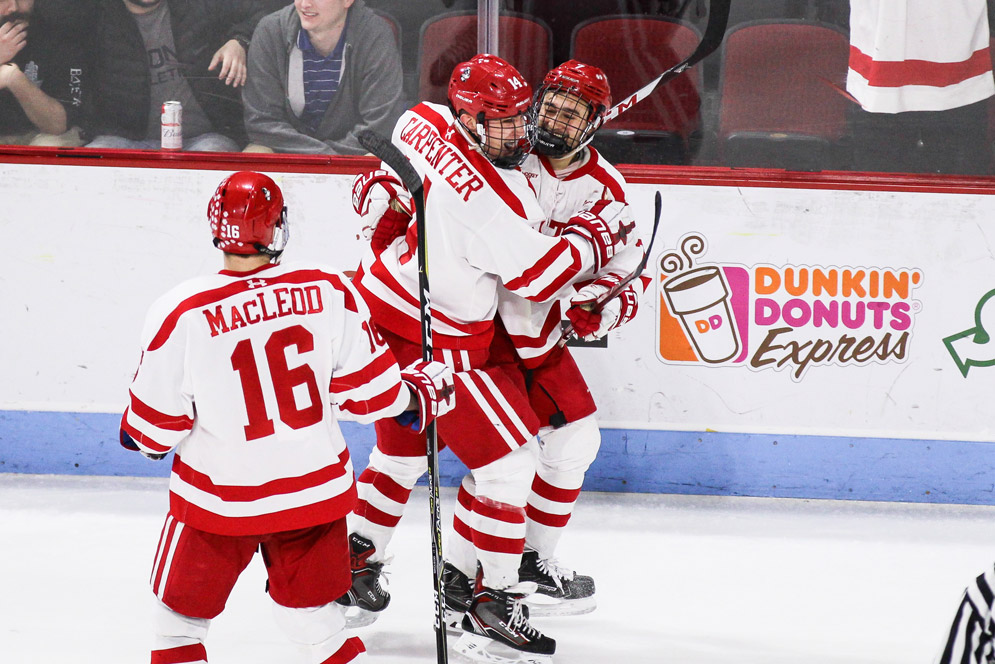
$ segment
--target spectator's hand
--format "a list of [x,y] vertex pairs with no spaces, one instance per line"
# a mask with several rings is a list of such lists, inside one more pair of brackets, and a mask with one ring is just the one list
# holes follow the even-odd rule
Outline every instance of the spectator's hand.
[[0,26],[0,64],[4,64],[9,62],[24,48],[27,43],[27,24],[21,21],[12,21]]
[[238,41],[231,39],[222,46],[214,55],[208,69],[213,72],[220,63],[221,67],[218,78],[224,81],[227,86],[238,87],[244,85],[247,76],[246,51]]
[[0,65],[0,90],[4,90],[10,88],[13,83],[19,76],[23,75],[19,67],[13,63],[9,63]]

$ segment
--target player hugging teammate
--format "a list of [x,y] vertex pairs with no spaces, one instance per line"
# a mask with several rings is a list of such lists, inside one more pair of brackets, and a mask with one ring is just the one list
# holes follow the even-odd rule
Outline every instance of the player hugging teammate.
[[[439,437],[471,470],[460,486],[452,537],[443,571],[448,624],[463,634],[454,648],[464,655],[493,662],[550,661],[556,643],[530,623],[530,616],[583,614],[595,608],[593,578],[576,574],[556,561],[555,548],[601,442],[593,400],[570,353],[561,343],[560,321],[564,314],[582,339],[597,339],[634,317],[646,282],[637,277],[618,289],[641,265],[644,243],[628,208],[623,177],[588,144],[612,103],[607,79],[599,69],[572,60],[549,72],[535,97],[521,74],[501,58],[481,54],[455,68],[449,84],[449,106],[421,103],[401,117],[391,138],[424,180],[429,272],[432,277],[433,344],[455,375],[457,406],[437,422]],[[400,180],[387,168],[356,178],[353,203],[371,243],[354,282],[369,304],[377,328],[400,361],[417,356],[420,327],[412,202]],[[359,501],[350,522],[354,584],[340,602],[350,606],[352,624],[369,624],[391,599],[381,584],[386,549],[416,480],[426,471],[425,439],[387,419],[377,423],[377,444],[359,481]]]

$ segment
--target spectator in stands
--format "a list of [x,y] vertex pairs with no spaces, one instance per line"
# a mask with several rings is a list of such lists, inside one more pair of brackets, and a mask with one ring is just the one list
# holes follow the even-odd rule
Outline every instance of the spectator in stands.
[[0,144],[56,146],[78,146],[82,144],[79,127],[85,89],[89,84],[89,73],[83,41],[76,35],[70,35],[74,6],[72,0],[1,0],[0,5]]
[[159,149],[161,103],[172,100],[182,102],[183,149],[193,151],[239,151],[245,142],[238,88],[246,81],[246,53],[253,30],[262,17],[287,3],[282,0],[97,0],[95,103],[89,129],[95,137],[88,147],[144,149]]
[[402,110],[402,67],[393,31],[385,20],[367,7],[362,0],[295,0],[294,4],[263,19],[254,34],[248,61],[248,81],[244,89],[245,124],[251,143],[247,151],[262,152],[341,154],[366,154],[355,137],[362,129],[371,129],[388,135]]
[[949,3],[932,0],[850,0],[850,62],[846,89],[861,107],[853,109],[851,119],[854,142],[854,170],[983,174],[991,170],[991,147],[987,140],[987,101],[995,92],[989,46],[990,39],[986,0],[961,0]]

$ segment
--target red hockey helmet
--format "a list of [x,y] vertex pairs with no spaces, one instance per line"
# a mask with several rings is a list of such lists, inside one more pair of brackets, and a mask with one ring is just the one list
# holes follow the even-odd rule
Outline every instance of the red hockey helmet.
[[246,255],[262,254],[277,257],[281,254],[289,237],[286,210],[281,190],[271,178],[261,173],[243,171],[234,173],[221,182],[210,202],[207,211],[215,246],[227,253]]
[[478,54],[469,60],[456,66],[450,79],[448,91],[449,104],[457,120],[462,113],[468,114],[476,120],[475,137],[483,153],[495,165],[501,168],[513,168],[523,161],[531,148],[534,129],[529,114],[531,106],[532,88],[518,70],[501,58],[490,54]]
[[594,133],[603,124],[605,114],[611,106],[611,93],[606,74],[599,68],[574,60],[570,60],[549,71],[536,95],[535,110],[537,130],[536,151],[550,156],[561,157],[574,153],[590,142]]
[[469,60],[456,66],[449,82],[448,99],[453,110],[457,115],[462,112],[468,113],[479,121],[511,117],[524,113],[530,108],[532,91],[531,87],[518,70],[500,57],[488,54],[478,54]]

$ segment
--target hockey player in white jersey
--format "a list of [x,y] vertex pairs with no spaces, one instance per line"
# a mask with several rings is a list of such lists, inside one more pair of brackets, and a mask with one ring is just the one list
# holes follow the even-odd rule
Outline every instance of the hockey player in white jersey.
[[321,266],[278,263],[289,234],[282,192],[269,176],[241,171],[223,180],[209,203],[208,215],[215,245],[224,252],[222,272],[187,280],[158,299],[150,308],[142,331],[142,355],[121,425],[121,444],[156,459],[173,450],[169,508],[152,569],[151,584],[157,599],[152,664],[207,663],[205,639],[211,620],[222,611],[234,584],[258,548],[263,556],[276,619],[291,641],[308,651],[308,663],[343,664],[362,655],[363,641],[346,633],[343,608],[334,601],[351,585],[346,519],[356,496],[352,465],[332,404],[345,416],[364,422],[413,412],[423,425],[453,407],[452,372],[440,362],[416,362],[401,372],[390,350],[376,334],[365,302],[343,274]]
[[[595,610],[595,581],[560,564],[554,552],[571,514],[586,472],[600,448],[600,432],[594,416],[596,406],[581,373],[567,349],[560,344],[563,313],[572,321],[576,335],[588,340],[598,339],[634,317],[648,279],[636,279],[597,313],[590,306],[639,267],[644,249],[636,228],[626,244],[602,270],[589,273],[569,301],[541,303],[531,302],[506,291],[500,291],[499,317],[507,334],[499,327],[492,350],[492,362],[504,362],[510,372],[523,377],[531,405],[541,422],[538,467],[526,509],[526,545],[520,570],[520,580],[537,582],[538,591],[526,598],[532,616],[580,614]],[[533,153],[521,166],[547,216],[537,228],[548,235],[559,236],[569,219],[598,200],[626,201],[625,180],[589,143],[603,121],[604,113],[612,106],[608,79],[600,68],[570,60],[548,72],[535,98],[537,137]],[[450,625],[458,626],[458,613],[469,603],[469,577],[475,567],[467,518],[475,487],[469,474],[461,484],[454,519],[455,536],[448,547],[444,573]]]
[[[539,424],[520,385],[488,361],[500,286],[529,301],[553,301],[573,291],[572,282],[583,274],[599,271],[625,243],[624,204],[609,202],[571,220],[556,238],[534,230],[546,217],[524,175],[516,168],[527,155],[530,146],[528,118],[532,90],[519,72],[498,57],[481,55],[455,67],[449,86],[449,108],[424,102],[402,115],[391,138],[425,180],[429,271],[432,281],[433,346],[456,372],[457,408],[437,423],[439,438],[471,469],[477,491],[466,512],[477,562],[472,597],[463,625],[467,633],[456,648],[473,653],[498,643],[533,657],[553,655],[556,643],[531,627],[520,601],[533,587],[519,583],[518,574],[525,536],[525,507],[535,470],[534,453],[526,446],[535,444]],[[390,597],[379,583],[386,548],[415,482],[426,471],[425,440],[386,420],[377,424],[377,445],[359,482],[359,499],[353,520],[354,588],[343,601],[369,611],[382,611]],[[421,355],[415,225],[410,224],[403,235],[368,250],[354,281],[369,303],[376,323],[399,359]],[[381,174],[357,180],[354,203],[367,217],[387,213]]]

